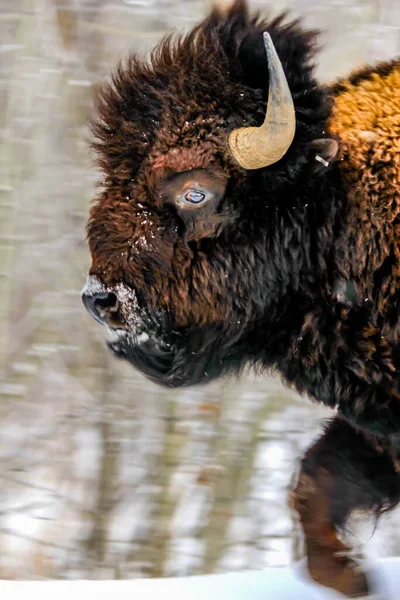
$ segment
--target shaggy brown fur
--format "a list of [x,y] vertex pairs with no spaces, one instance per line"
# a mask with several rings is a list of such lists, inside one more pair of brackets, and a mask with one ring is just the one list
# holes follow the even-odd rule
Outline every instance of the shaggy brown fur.
[[[400,80],[399,61],[364,69],[328,88],[318,85],[311,69],[316,36],[281,18],[271,21],[249,17],[244,1],[238,1],[225,16],[215,12],[186,36],[162,40],[147,63],[133,55],[121,64],[113,78],[102,90],[94,130],[96,151],[105,177],[89,219],[88,238],[93,261],[83,301],[95,318],[114,329],[113,351],[162,385],[178,386],[202,383],[228,373],[239,373],[246,365],[276,370],[296,389],[337,410],[338,414],[303,460],[302,471],[293,499],[305,531],[309,570],[315,579],[351,595],[366,592],[367,580],[350,558],[337,553],[349,550],[337,536],[354,508],[370,509],[377,514],[396,505],[400,498],[399,456],[400,422],[399,224]],[[227,140],[233,128],[263,123],[268,96],[268,76],[262,32],[269,31],[285,71],[295,108],[297,134],[283,159],[264,169],[245,171],[232,159]],[[330,135],[340,142],[340,156],[333,162],[332,147]],[[326,168],[316,161],[317,153],[330,164]]]
[[[333,111],[328,123],[329,130],[341,139],[341,170],[348,200],[347,226],[343,235],[343,247],[352,239],[352,257],[344,254],[341,264],[347,277],[355,280],[365,298],[373,298],[380,313],[385,313],[399,287],[399,274],[394,268],[388,273],[384,266],[386,259],[392,254],[392,264],[400,264],[400,231],[398,226],[400,210],[400,60],[381,65],[377,70],[365,69],[355,74],[348,81],[343,81],[332,90],[334,97]],[[383,333],[393,339],[396,334],[391,327]]]

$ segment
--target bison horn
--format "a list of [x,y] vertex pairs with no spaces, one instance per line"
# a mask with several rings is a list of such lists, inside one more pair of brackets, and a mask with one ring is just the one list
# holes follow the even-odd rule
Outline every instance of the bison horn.
[[259,127],[246,127],[234,129],[229,135],[229,145],[232,155],[243,168],[248,170],[266,167],[280,160],[286,153],[294,138],[296,123],[294,105],[285,74],[281,63],[269,34],[264,32],[263,37],[268,60],[269,78],[269,90],[267,111],[264,123]]

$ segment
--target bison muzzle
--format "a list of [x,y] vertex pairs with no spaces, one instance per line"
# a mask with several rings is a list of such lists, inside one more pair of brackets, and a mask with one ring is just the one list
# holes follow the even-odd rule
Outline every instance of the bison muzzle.
[[156,382],[173,387],[203,383],[249,366],[278,371],[289,385],[336,410],[336,416],[303,459],[301,476],[292,498],[304,528],[309,571],[316,580],[354,597],[367,591],[367,582],[339,535],[353,509],[372,510],[376,515],[395,506],[400,498],[399,458],[400,434],[400,60],[364,68],[330,86],[318,84],[313,74],[314,34],[281,17],[271,21],[249,15],[244,1],[235,1],[229,10],[217,10],[186,35],[166,37],[146,61],[132,55],[122,62],[100,92],[93,144],[103,176],[96,201],[91,210],[87,230],[92,263],[82,301],[93,317],[112,331],[111,349]]

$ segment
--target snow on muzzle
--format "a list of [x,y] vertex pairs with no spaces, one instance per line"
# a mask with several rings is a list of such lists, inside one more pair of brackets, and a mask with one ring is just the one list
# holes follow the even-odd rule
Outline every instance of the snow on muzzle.
[[81,293],[82,302],[89,313],[96,321],[107,326],[113,331],[129,332],[134,335],[139,335],[143,333],[144,325],[143,317],[141,316],[136,295],[134,291],[123,283],[119,283],[112,286],[105,286],[96,276],[90,275],[87,279]]

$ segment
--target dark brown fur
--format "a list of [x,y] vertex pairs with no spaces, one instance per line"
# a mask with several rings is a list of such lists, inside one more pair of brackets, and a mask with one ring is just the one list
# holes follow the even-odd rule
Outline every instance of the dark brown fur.
[[[104,178],[88,224],[88,238],[93,261],[90,274],[113,306],[107,322],[120,332],[111,346],[117,355],[128,360],[151,378],[169,387],[202,383],[227,373],[239,373],[245,365],[278,370],[289,385],[338,410],[339,416],[303,460],[303,471],[294,498],[306,535],[310,571],[316,579],[352,595],[365,590],[366,578],[354,569],[354,561],[336,555],[347,548],[336,536],[353,509],[360,507],[379,513],[394,506],[400,497],[397,471],[400,427],[399,210],[400,61],[367,68],[328,88],[318,85],[311,70],[316,36],[281,18],[271,22],[249,17],[244,2],[238,1],[224,18],[215,12],[186,36],[165,38],[146,63],[133,55],[121,64],[111,82],[103,87],[94,128],[95,146]],[[268,73],[262,39],[264,29],[270,33],[287,76],[296,111],[296,137],[283,159],[267,168],[249,172],[239,167],[230,155],[226,138],[233,128],[263,123],[268,91]],[[340,156],[326,169],[314,159],[328,136],[340,141]],[[198,206],[185,203],[184,191],[203,189],[208,200]]]

